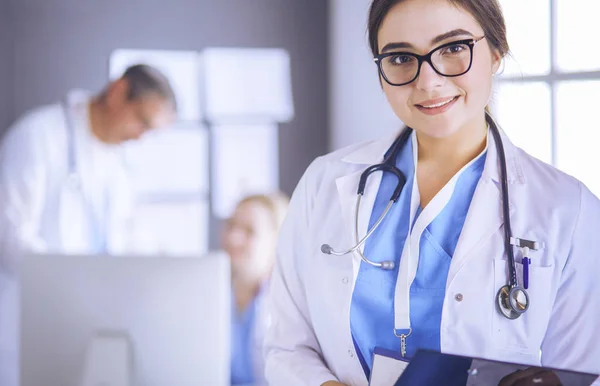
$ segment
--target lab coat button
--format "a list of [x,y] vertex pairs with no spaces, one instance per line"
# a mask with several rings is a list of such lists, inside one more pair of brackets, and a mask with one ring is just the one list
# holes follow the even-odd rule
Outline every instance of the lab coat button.
[[347,284],[349,280],[348,277],[344,277],[342,280],[343,285],[344,284]]
[[457,302],[461,302],[463,299],[463,294],[459,293],[455,295],[455,299]]
[[348,355],[353,358],[354,356],[353,352],[351,351],[353,350],[348,350]]

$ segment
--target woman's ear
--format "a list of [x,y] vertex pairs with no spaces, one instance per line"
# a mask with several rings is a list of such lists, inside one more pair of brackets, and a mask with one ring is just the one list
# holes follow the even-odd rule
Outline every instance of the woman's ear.
[[498,71],[503,60],[503,58],[497,50],[492,50],[492,75],[495,75]]

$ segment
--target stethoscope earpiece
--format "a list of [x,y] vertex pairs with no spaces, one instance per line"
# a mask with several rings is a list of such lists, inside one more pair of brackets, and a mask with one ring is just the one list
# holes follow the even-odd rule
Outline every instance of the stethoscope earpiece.
[[[380,268],[386,270],[393,270],[395,267],[395,261],[384,261],[380,263],[372,262],[365,257],[360,250],[356,249],[354,250],[361,256],[362,260],[375,267]],[[353,251],[346,251],[340,252],[336,251],[328,244],[323,244],[321,247],[321,252],[325,254],[331,255],[342,256]]]
[[331,255],[333,251],[333,248],[328,244],[323,244],[321,247],[321,251],[322,253]]

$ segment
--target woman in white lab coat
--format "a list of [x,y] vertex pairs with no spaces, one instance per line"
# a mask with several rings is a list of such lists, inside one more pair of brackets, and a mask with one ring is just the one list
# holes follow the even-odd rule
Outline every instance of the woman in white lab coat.
[[[420,348],[495,360],[600,373],[600,346],[598,342],[600,311],[600,202],[581,182],[528,155],[513,144],[486,113],[493,78],[508,50],[504,21],[497,0],[373,0],[369,15],[369,42],[378,67],[382,88],[394,112],[407,127],[387,138],[352,146],[314,160],[300,181],[291,200],[289,214],[282,228],[272,282],[272,325],[266,339],[266,378],[272,385],[367,385],[377,348],[401,354],[401,361],[408,361]],[[397,186],[397,178],[390,172],[369,174],[358,211],[357,192],[361,175],[370,166],[385,160],[392,161],[406,179],[403,190],[379,226],[358,250],[340,257],[330,253],[354,247],[377,223]],[[344,66],[344,58],[338,58],[336,66]],[[392,144],[401,149],[394,154]]]
[[265,332],[270,324],[270,314],[267,302],[268,284],[275,258],[275,249],[278,232],[288,207],[289,199],[280,192],[268,195],[255,195],[247,197],[240,201],[231,217],[225,224],[222,235],[222,246],[231,259],[232,299],[232,307],[231,352],[232,356],[231,371],[231,385],[264,385],[263,345]]
[[127,237],[132,204],[132,196],[122,163],[119,144],[138,138],[148,129],[169,124],[174,117],[175,101],[169,82],[160,72],[148,66],[138,65],[129,68],[122,77],[112,82],[96,97],[80,91],[71,92],[62,102],[37,108],[25,114],[7,130],[0,148],[0,384],[4,386],[16,385],[17,341],[17,297],[16,272],[20,254],[24,252],[86,254],[119,254],[128,251]]

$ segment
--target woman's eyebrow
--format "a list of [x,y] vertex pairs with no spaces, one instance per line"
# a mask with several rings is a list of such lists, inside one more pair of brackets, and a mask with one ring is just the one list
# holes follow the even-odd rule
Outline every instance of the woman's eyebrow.
[[[434,45],[440,42],[453,37],[460,36],[465,36],[465,35],[473,37],[474,35],[470,32],[466,30],[462,29],[454,29],[454,30],[447,32],[437,36],[431,40],[431,45]],[[385,45],[381,51],[383,53],[388,51],[399,50],[397,49],[415,48],[412,44],[405,42],[393,42]]]

